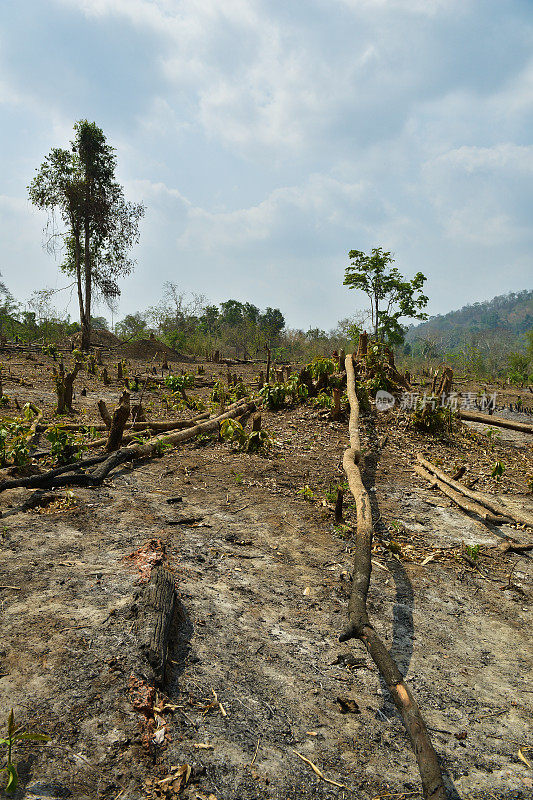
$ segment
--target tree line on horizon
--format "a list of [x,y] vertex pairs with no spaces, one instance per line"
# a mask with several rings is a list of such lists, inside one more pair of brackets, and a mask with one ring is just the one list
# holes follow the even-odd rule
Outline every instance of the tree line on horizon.
[[[203,358],[217,350],[244,358],[261,358],[269,348],[278,360],[303,360],[356,346],[360,331],[369,329],[373,340],[393,347],[399,360],[411,371],[443,361],[474,377],[511,375],[515,381],[527,381],[533,370],[533,292],[513,293],[430,319],[425,311],[429,298],[422,292],[427,278],[419,271],[410,281],[395,268],[393,255],[379,246],[368,253],[351,249],[343,285],[367,295],[367,313],[340,320],[331,331],[288,329],[281,309],[271,307],[261,310],[252,303],[230,299],[214,305],[201,295],[185,295],[174,282],[164,283],[162,301],[154,307],[127,315],[115,325],[115,332],[123,340],[156,336],[175,350]],[[81,329],[81,350],[91,348],[91,329],[108,327],[106,318],[93,315],[94,303],[102,300],[114,316],[120,291],[118,279],[128,275],[135,264],[128,253],[139,239],[139,224],[144,214],[144,205],[127,201],[115,175],[117,159],[104,134],[94,121],[80,120],[74,124],[74,136],[67,149],[51,148],[28,187],[31,203],[48,214],[45,230],[45,247],[63,253],[62,271],[72,277],[79,305],[79,324],[57,314],[52,305],[53,290],[36,291],[24,309],[20,308],[5,285],[0,282],[0,332],[22,340],[54,343]],[[422,325],[407,328],[407,320],[418,320]]]

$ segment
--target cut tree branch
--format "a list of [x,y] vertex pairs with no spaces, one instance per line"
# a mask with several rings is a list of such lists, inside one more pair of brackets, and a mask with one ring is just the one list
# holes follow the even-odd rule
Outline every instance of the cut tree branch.
[[446,793],[438,760],[416,701],[410,692],[397,665],[369,621],[367,609],[367,599],[371,570],[371,554],[373,530],[370,499],[363,483],[359,466],[361,458],[359,426],[359,406],[356,393],[354,368],[352,354],[346,357],[347,389],[350,406],[350,419],[349,423],[350,447],[344,452],[343,465],[346,472],[350,489],[356,502],[357,514],[357,527],[351,595],[348,608],[348,626],[339,638],[341,642],[357,637],[364,644],[386,683],[409,736],[418,763],[425,800],[446,800]]

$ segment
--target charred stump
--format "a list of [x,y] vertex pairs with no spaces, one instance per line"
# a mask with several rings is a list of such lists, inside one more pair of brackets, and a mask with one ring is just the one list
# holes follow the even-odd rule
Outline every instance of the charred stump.
[[124,391],[121,396],[119,403],[113,414],[106,450],[110,452],[118,450],[122,443],[123,432],[130,413],[130,397],[129,392]]

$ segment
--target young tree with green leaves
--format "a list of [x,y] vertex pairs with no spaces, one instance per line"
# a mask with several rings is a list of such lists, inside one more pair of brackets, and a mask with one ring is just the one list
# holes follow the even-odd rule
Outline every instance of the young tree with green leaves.
[[52,225],[58,212],[64,227],[60,234],[67,255],[61,269],[76,276],[82,335],[81,347],[85,350],[90,347],[91,321],[91,309],[94,291],[98,291],[105,299],[120,295],[116,278],[130,273],[134,262],[128,258],[128,252],[139,239],[139,222],[144,213],[144,205],[126,202],[121,185],[115,179],[116,160],[115,151],[107,142],[103,131],[94,123],[82,119],[74,124],[75,135],[69,150],[53,148],[42,164],[29,187],[29,195],[33,205],[49,212]]
[[422,288],[427,278],[419,271],[410,282],[405,280],[396,267],[390,267],[394,260],[389,252],[379,248],[373,248],[370,255],[356,250],[349,251],[350,264],[345,270],[344,286],[364,292],[370,300],[371,316],[374,336],[377,341],[385,341],[391,344],[398,344],[403,341],[406,328],[399,323],[401,318],[411,318],[426,320],[429,316],[421,310],[426,307],[429,298],[422,293]]

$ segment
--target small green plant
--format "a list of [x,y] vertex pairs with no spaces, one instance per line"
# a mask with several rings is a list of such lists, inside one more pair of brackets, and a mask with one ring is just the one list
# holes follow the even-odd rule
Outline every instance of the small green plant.
[[31,460],[29,445],[30,424],[25,410],[25,420],[17,419],[10,421],[4,421],[0,428],[0,466],[6,466],[10,464],[21,467],[27,465]]
[[5,788],[5,793],[12,794],[16,791],[19,782],[19,778],[16,766],[13,760],[13,748],[17,742],[26,741],[32,741],[45,742],[50,741],[49,735],[32,732],[24,732],[22,727],[16,728],[13,709],[11,709],[7,721],[7,737],[0,739],[0,745],[6,749],[6,763],[0,770],[7,773],[8,779]]
[[478,558],[480,550],[480,544],[472,545],[472,546],[465,544],[465,550],[470,559],[475,562]]
[[202,412],[206,410],[206,405],[204,401],[200,398],[189,398],[187,404],[190,409]]
[[252,431],[249,435],[245,432],[241,424],[237,420],[229,419],[223,421],[220,426],[220,436],[225,442],[230,443],[238,450],[242,452],[266,452],[272,444],[272,438],[265,430]]
[[243,382],[238,382],[234,387],[232,393],[232,397],[236,401],[243,398],[248,396],[249,392],[246,386]]
[[154,443],[154,451],[156,455],[160,457],[160,456],[164,455],[165,451],[172,447],[172,443],[160,440]]
[[497,430],[489,427],[485,432],[485,434],[489,441],[489,445],[491,450],[493,450],[495,442],[499,441],[500,437]]
[[201,434],[196,437],[196,442],[198,446],[203,446],[208,444],[213,443],[213,434],[211,433],[204,433],[206,434]]
[[246,451],[250,452],[265,452],[272,446],[272,438],[265,430],[261,429],[260,430],[252,431],[248,436]]
[[260,395],[266,408],[270,410],[278,410],[284,405],[287,391],[284,383],[275,383],[272,385],[266,383],[259,392]]
[[285,384],[285,389],[286,395],[290,397],[291,401],[295,403],[299,402],[304,403],[308,397],[308,387],[304,384],[299,382],[299,376],[295,373],[290,375]]
[[316,498],[316,494],[309,485],[305,485],[298,490],[297,489],[297,494],[301,496],[304,499],[310,502],[314,502]]
[[214,384],[211,394],[211,401],[218,403],[223,404],[225,403],[228,397],[228,393],[224,385],[220,380]]
[[322,377],[331,375],[336,371],[337,365],[333,359],[329,358],[323,358],[317,357],[309,364],[306,367],[310,372],[314,380],[318,380]]
[[195,375],[188,373],[181,375],[170,375],[165,378],[165,385],[174,393],[179,393],[184,394],[184,389],[194,387],[195,381]]
[[56,362],[58,353],[57,348],[53,345],[46,345],[41,348],[41,351],[43,354],[53,358],[54,362],[55,360]]
[[82,442],[59,425],[55,425],[46,431],[46,437],[51,443],[51,449],[50,453],[54,463],[61,465],[69,463],[80,458],[85,448]]
[[243,451],[247,449],[247,443],[248,437],[239,421],[232,419],[226,419],[220,425],[220,435],[223,441],[230,443],[239,450]]
[[351,525],[344,523],[340,523],[333,526],[335,533],[339,536],[344,539],[351,537],[353,533],[353,529]]
[[496,461],[492,467],[491,476],[497,480],[500,480],[505,470],[504,464],[500,461]]
[[324,392],[320,392],[311,402],[316,408],[327,409],[331,409],[333,405],[333,400],[331,396]]
[[437,404],[437,397],[430,401],[417,401],[414,409],[410,417],[410,423],[413,428],[420,431],[437,435],[448,434],[452,434],[455,418],[453,413],[450,409]]
[[338,490],[342,490],[344,492],[348,489],[348,485],[346,481],[344,481],[340,484],[334,481],[330,482],[328,488],[324,492],[324,496],[327,501],[332,504],[336,502]]
[[391,520],[388,525],[389,530],[391,530],[397,533],[402,532],[404,529],[403,523],[397,520]]

